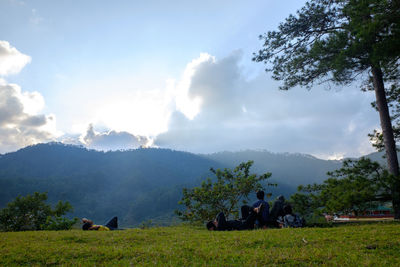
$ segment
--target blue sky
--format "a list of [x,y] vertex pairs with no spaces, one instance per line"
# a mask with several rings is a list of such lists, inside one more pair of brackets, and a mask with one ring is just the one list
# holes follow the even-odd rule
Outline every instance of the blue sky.
[[[379,126],[378,115],[368,104],[373,100],[373,94],[360,92],[356,85],[328,90],[326,86],[309,91],[298,88],[288,92],[278,92],[279,83],[274,81],[263,71],[264,65],[250,61],[253,53],[262,47],[257,35],[276,28],[280,22],[303,5],[304,1],[107,1],[34,1],[0,0],[0,37],[4,47],[3,60],[16,55],[11,48],[31,58],[29,62],[22,59],[20,70],[0,75],[4,88],[9,87],[8,97],[15,96],[25,109],[18,111],[3,103],[3,114],[15,114],[4,123],[0,133],[4,138],[0,145],[0,153],[8,152],[33,143],[55,140],[83,145],[98,149],[134,148],[140,145],[150,145],[203,153],[208,153],[222,150],[267,149],[276,152],[302,152],[325,158],[361,155],[372,151],[366,134]],[[27,128],[25,121],[34,119],[40,122]]]

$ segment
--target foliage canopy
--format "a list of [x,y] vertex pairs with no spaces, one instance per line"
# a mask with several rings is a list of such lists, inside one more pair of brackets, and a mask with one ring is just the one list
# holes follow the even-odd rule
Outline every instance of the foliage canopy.
[[281,89],[288,89],[298,85],[312,88],[314,81],[325,82],[330,81],[336,84],[347,84],[355,80],[358,75],[368,70],[373,66],[383,68],[386,77],[394,77],[399,74],[400,42],[400,1],[389,0],[311,0],[295,15],[290,15],[285,22],[280,24],[277,31],[271,31],[259,37],[264,41],[263,49],[254,55],[253,61],[273,64],[266,71],[273,71],[273,78],[285,81]]
[[294,208],[301,213],[307,215],[316,211],[331,213],[353,213],[358,214],[378,205],[392,200],[391,186],[392,182],[387,170],[383,168],[376,162],[374,162],[367,158],[362,158],[359,160],[345,160],[341,169],[327,173],[330,177],[321,184],[315,184],[304,186],[300,186],[298,190],[307,193],[296,193],[291,198]]

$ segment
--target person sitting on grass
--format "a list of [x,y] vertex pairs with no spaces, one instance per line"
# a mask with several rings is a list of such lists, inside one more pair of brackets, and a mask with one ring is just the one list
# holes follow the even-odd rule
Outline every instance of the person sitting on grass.
[[255,208],[248,206],[242,206],[242,212],[245,208],[246,209],[250,210],[249,214],[245,220],[226,220],[224,213],[222,212],[219,213],[214,221],[209,221],[206,225],[207,229],[211,231],[223,231],[228,230],[226,231],[235,230],[247,230],[254,229],[254,224],[257,217],[257,214],[261,214],[266,205],[261,204],[260,206]]
[[118,219],[117,217],[113,217],[105,226],[103,225],[95,225],[92,220],[91,220],[84,218],[82,220],[83,225],[82,226],[82,230],[93,230],[104,231],[117,230],[118,228]]
[[269,204],[264,199],[264,195],[265,195],[264,191],[261,190],[256,193],[256,194],[258,201],[257,201],[251,206],[256,207],[257,207],[264,203],[265,207],[262,212],[263,213],[258,214],[257,219],[257,224],[259,228],[263,228],[263,229],[267,228],[267,224],[269,220]]

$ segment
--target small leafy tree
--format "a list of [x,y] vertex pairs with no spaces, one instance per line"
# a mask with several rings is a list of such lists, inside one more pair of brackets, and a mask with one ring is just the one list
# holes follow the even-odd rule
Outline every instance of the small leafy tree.
[[311,194],[298,193],[294,193],[296,194],[291,195],[289,200],[288,201],[291,205],[294,211],[305,217],[306,217],[312,214],[317,210],[318,206],[318,204],[316,207],[315,203],[317,203]]
[[47,193],[43,193],[35,192],[34,194],[25,196],[19,196],[12,202],[8,203],[7,207],[1,210],[0,211],[0,229],[4,231],[42,230],[57,230],[70,229],[77,219],[70,220],[61,216],[68,212],[73,210],[69,202],[65,202],[59,201],[53,210],[50,205],[46,204],[47,197]]
[[387,202],[392,200],[391,187],[391,180],[393,176],[389,175],[388,171],[383,168],[376,162],[374,162],[367,158],[362,158],[358,161],[352,160],[345,160],[341,169],[327,173],[330,177],[321,184],[316,184],[299,187],[299,190],[306,194],[298,193],[294,194],[291,199],[297,209],[307,214],[318,212],[339,213],[348,213],[353,212],[357,214],[375,206],[379,203]]
[[[197,222],[201,222],[212,219],[218,213],[222,211],[226,216],[233,215],[237,217],[239,213],[240,204],[247,204],[249,193],[263,189],[262,182],[270,177],[272,173],[266,173],[262,175],[250,174],[250,168],[254,161],[248,161],[237,166],[233,171],[226,168],[223,170],[211,168],[211,172],[215,173],[216,179],[207,178],[200,187],[188,188],[183,188],[183,196],[179,204],[187,206],[185,211],[176,210],[176,214],[184,221]],[[268,183],[267,186],[275,185]]]

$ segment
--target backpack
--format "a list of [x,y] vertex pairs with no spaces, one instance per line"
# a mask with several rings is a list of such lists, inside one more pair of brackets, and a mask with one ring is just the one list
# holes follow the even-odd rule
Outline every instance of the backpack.
[[286,228],[297,228],[302,227],[304,226],[304,222],[302,218],[299,215],[295,214],[288,214],[283,217],[283,227]]

